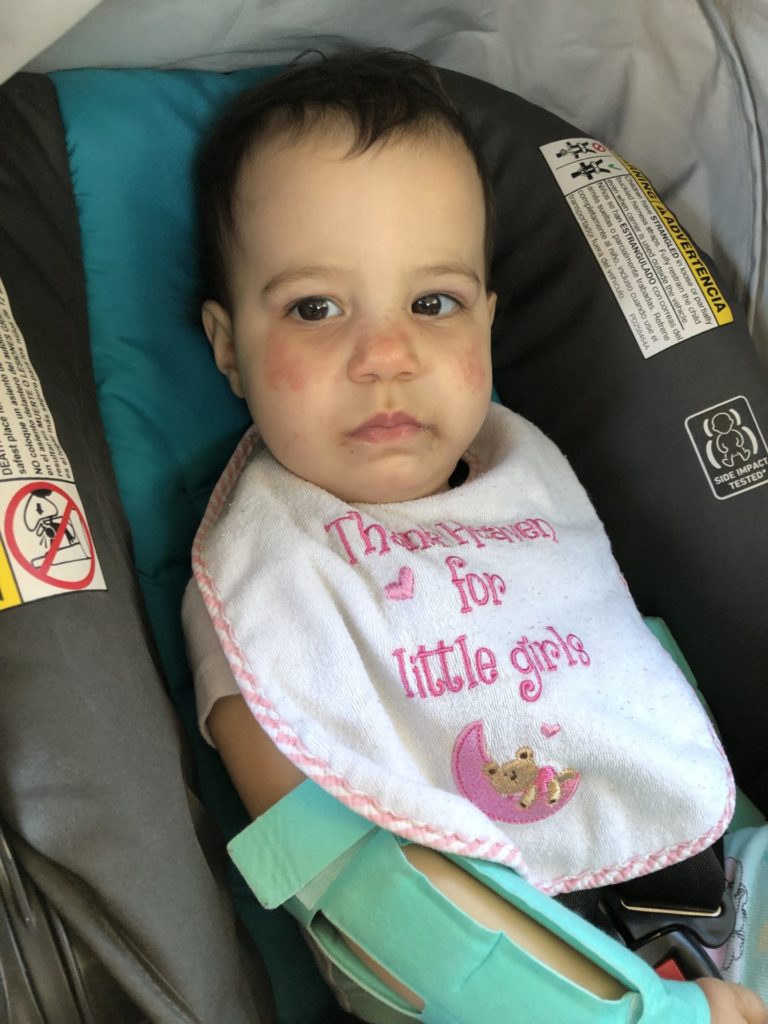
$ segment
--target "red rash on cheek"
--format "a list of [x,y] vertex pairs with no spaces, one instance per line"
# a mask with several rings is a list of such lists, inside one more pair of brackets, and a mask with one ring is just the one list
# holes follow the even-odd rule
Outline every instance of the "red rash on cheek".
[[487,386],[489,371],[486,361],[476,356],[478,355],[472,355],[462,360],[460,364],[460,368],[463,380],[468,390],[475,391],[480,390]]
[[277,346],[270,346],[265,356],[263,368],[264,377],[267,387],[273,391],[290,390],[295,392],[303,389],[306,382],[305,375],[300,364],[290,352]]

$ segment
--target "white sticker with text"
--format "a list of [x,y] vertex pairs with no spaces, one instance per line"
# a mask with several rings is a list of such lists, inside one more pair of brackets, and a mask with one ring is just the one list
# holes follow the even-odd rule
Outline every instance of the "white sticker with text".
[[540,148],[618,302],[645,358],[710,329],[732,322],[733,314],[704,260],[671,211],[666,207],[644,174],[594,139],[575,138],[550,143]]
[[35,600],[74,591],[107,589],[69,461],[62,447],[38,377],[30,361],[26,344],[12,313],[6,289],[0,279],[0,611]]

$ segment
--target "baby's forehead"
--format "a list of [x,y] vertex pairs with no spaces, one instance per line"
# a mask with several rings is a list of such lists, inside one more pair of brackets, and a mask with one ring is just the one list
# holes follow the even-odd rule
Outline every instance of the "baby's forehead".
[[250,255],[264,262],[264,245],[283,251],[290,241],[302,249],[309,249],[312,243],[336,244],[339,223],[347,223],[349,241],[362,237],[356,230],[362,219],[381,224],[380,238],[388,237],[390,227],[402,216],[409,224],[423,216],[429,219],[430,227],[425,236],[431,239],[435,248],[445,250],[453,225],[465,223],[460,235],[468,249],[475,249],[479,231],[481,247],[486,248],[488,221],[482,180],[473,154],[462,137],[445,126],[427,126],[422,131],[392,129],[369,145],[349,119],[339,117],[276,129],[254,141],[242,162],[232,197],[231,258]]
[[445,149],[465,154],[468,161],[474,166],[474,158],[463,139],[446,125],[437,122],[392,129],[371,142],[367,139],[365,126],[356,125],[346,114],[335,111],[321,111],[298,124],[268,123],[245,151],[239,171],[239,184],[246,175],[251,179],[274,165],[299,156],[304,163],[327,161],[329,151],[334,151],[339,158],[350,159],[368,152],[376,152],[410,148],[417,146],[432,150]]
[[355,134],[351,124],[340,117],[326,123],[314,121],[301,127],[279,127],[268,129],[255,137],[243,155],[238,176],[239,186],[247,177],[250,181],[255,177],[269,173],[275,164],[283,164],[301,156],[302,163],[306,164],[319,160],[321,154],[331,148],[339,150],[340,155],[352,155],[355,148]]

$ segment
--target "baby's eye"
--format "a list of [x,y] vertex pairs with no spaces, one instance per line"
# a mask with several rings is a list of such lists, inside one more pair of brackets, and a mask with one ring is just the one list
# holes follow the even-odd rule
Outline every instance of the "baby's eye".
[[310,296],[299,301],[290,308],[289,314],[303,321],[319,321],[339,316],[343,312],[336,302],[324,296]]
[[417,298],[413,303],[411,308],[413,312],[420,315],[440,317],[445,316],[455,311],[461,305],[458,300],[444,293],[430,293]]

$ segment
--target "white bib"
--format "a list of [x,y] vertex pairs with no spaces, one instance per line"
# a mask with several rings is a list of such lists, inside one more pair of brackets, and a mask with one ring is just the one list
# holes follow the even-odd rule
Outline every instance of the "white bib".
[[266,451],[253,429],[244,438],[214,492],[193,549],[194,574],[234,673],[251,710],[276,745],[309,776],[361,815],[420,844],[508,864],[550,894],[626,880],[689,857],[707,847],[723,832],[733,812],[734,782],[719,742],[694,692],[639,616],[613,559],[603,527],[564,457],[533,425],[495,405],[466,457],[471,474],[461,487],[413,502],[352,506],[289,473]]

